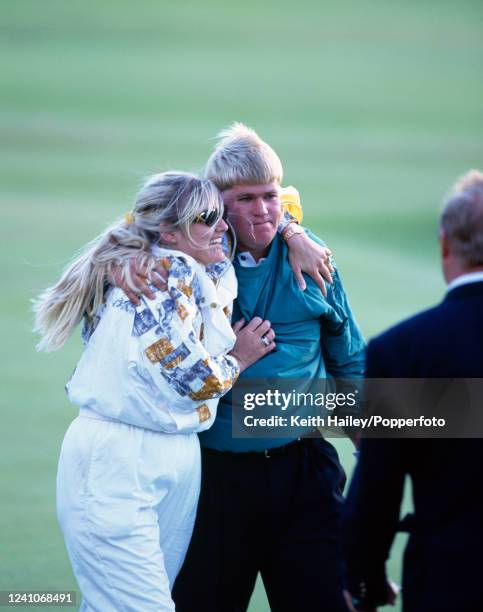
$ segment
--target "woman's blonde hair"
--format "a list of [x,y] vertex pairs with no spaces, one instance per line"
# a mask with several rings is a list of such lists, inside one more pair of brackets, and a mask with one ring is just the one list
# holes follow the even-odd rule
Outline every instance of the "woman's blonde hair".
[[[167,231],[179,230],[192,241],[190,226],[197,214],[203,210],[219,210],[220,218],[223,213],[223,204],[219,192],[214,183],[207,179],[201,179],[192,174],[179,172],[167,172],[150,176],[138,193],[133,211],[115,222],[96,238],[85,246],[65,270],[57,283],[44,291],[34,302],[35,324],[33,329],[43,336],[37,346],[37,350],[50,352],[58,349],[64,344],[83,316],[91,317],[98,309],[103,301],[106,279],[113,265],[123,263],[126,258],[134,255],[148,268],[155,262],[150,247],[161,242],[160,225]],[[130,284],[129,272],[125,281]]]

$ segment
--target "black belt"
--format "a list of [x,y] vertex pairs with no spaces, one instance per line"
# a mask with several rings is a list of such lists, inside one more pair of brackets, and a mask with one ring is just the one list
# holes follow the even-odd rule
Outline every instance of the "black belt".
[[284,445],[266,449],[259,451],[238,452],[228,451],[219,451],[215,449],[203,448],[203,451],[215,454],[227,454],[240,456],[244,455],[252,457],[264,457],[268,459],[277,456],[282,455],[306,439],[315,438],[321,438],[323,437],[319,430],[315,429],[307,435],[296,439]]

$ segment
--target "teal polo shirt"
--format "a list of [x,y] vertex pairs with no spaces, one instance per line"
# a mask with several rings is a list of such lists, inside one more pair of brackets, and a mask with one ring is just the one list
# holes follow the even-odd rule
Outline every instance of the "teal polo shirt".
[[[305,291],[301,291],[288,261],[288,247],[280,236],[276,235],[271,245],[267,258],[255,267],[244,267],[235,262],[235,269],[238,282],[238,297],[234,304],[233,323],[243,317],[248,321],[256,316],[269,320],[276,335],[276,349],[242,372],[239,379],[282,378],[299,379],[305,388],[310,379],[334,377],[343,378],[363,377],[365,342],[353,315],[337,270],[333,275],[333,284],[327,286],[327,297],[323,296],[319,288],[310,277],[305,276],[307,287]],[[228,392],[219,402],[216,420],[210,429],[200,434],[201,446],[221,451],[242,452],[260,451],[284,445],[294,440],[297,436],[282,438],[233,438],[232,433],[232,392]],[[315,240],[323,245],[321,240],[307,232]]]

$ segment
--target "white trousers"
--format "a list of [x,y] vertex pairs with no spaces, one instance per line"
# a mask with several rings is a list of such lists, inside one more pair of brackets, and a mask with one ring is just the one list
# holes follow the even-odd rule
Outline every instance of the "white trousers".
[[143,612],[175,610],[170,591],[183,562],[192,533],[200,487],[200,454],[197,434],[164,434],[108,420],[78,416],[68,429],[61,450],[57,481],[57,511],[73,570],[83,596],[81,610],[85,612]]

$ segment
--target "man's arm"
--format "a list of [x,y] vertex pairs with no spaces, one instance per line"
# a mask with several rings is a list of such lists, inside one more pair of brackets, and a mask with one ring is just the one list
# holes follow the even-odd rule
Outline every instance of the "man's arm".
[[356,321],[351,308],[338,271],[334,270],[333,278],[334,282],[329,288],[326,300],[320,303],[321,311],[321,346],[327,370],[331,377],[341,379],[362,378],[364,374],[365,360],[365,341],[361,331]]
[[404,440],[394,439],[363,439],[360,446],[360,453],[346,502],[343,533],[345,553],[347,565],[347,582],[350,593],[367,607],[382,605],[387,602],[387,581],[385,565],[397,529],[404,482],[403,454],[399,444]]
[[[347,567],[348,590],[359,604],[355,608],[366,609],[387,603],[391,597],[391,592],[388,587],[385,566],[394,537],[397,531],[406,470],[405,459],[405,439],[363,439],[360,446],[360,455],[351,483],[345,507],[344,520],[344,544]],[[371,341],[367,350],[366,378],[387,377],[384,367],[383,359],[378,350],[377,341]]]
[[[360,416],[362,412],[363,384],[363,378],[365,362],[365,340],[356,322],[340,278],[338,271],[334,269],[334,281],[328,290],[327,299],[321,302],[322,313],[320,318],[321,324],[321,348],[327,372],[327,376],[335,378],[334,382],[337,393],[357,393],[358,400],[353,406],[347,405],[336,410],[338,416]],[[356,449],[359,449],[360,437],[360,429],[351,425],[344,428],[345,433],[352,441]]]

